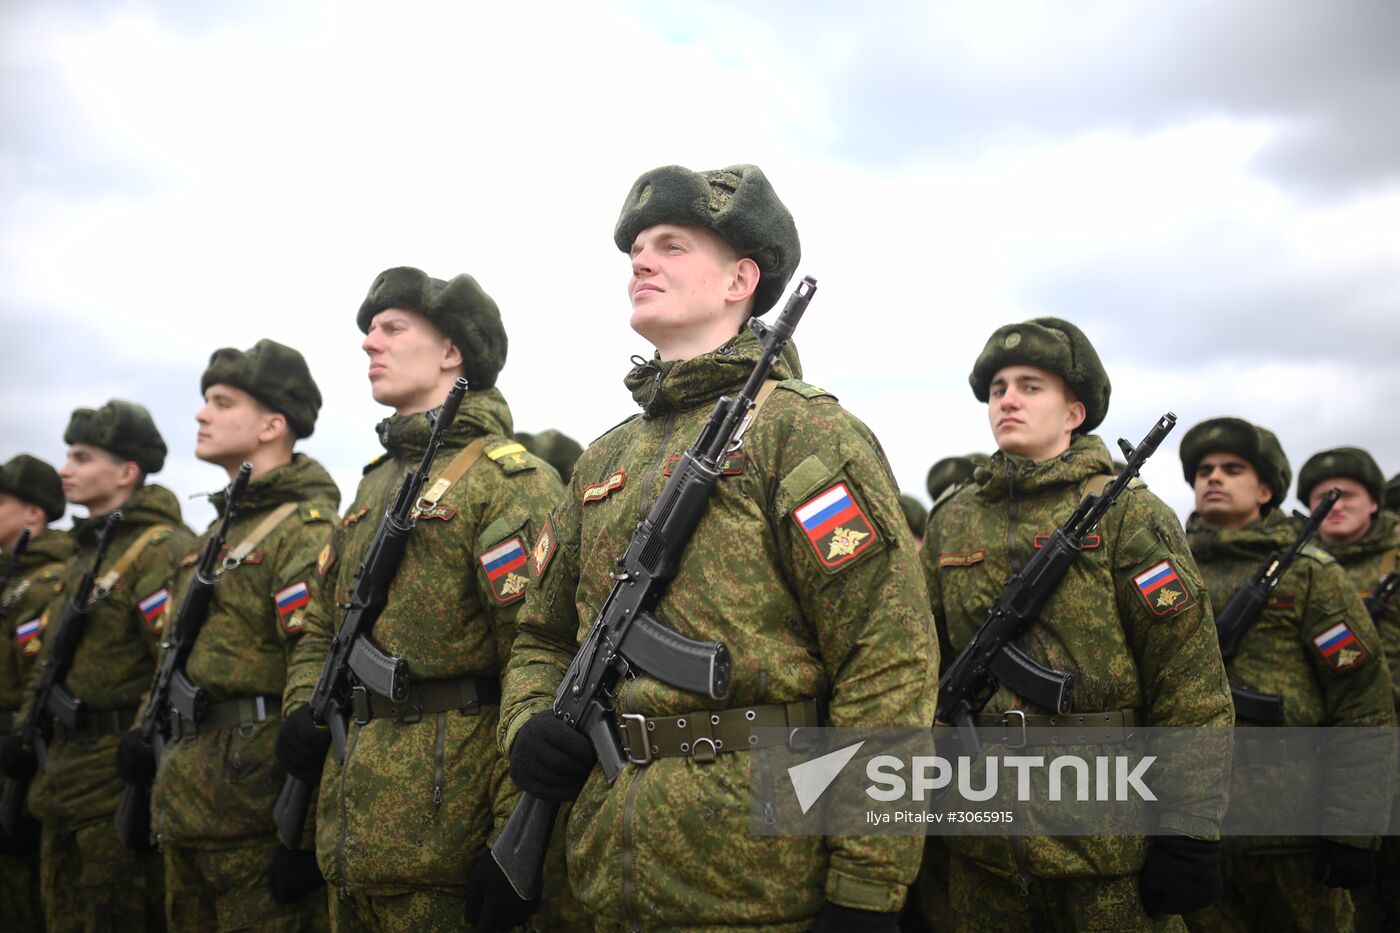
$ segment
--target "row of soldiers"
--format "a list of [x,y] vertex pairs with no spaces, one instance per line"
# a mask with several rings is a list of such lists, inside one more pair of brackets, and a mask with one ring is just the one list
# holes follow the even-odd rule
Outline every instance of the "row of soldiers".
[[[918,545],[878,439],[828,391],[808,382],[789,344],[721,475],[656,616],[679,635],[729,646],[732,683],[722,700],[677,688],[638,670],[609,697],[627,763],[613,782],[604,778],[593,743],[553,713],[560,680],[616,580],[616,561],[720,397],[739,391],[762,352],[761,316],[776,304],[801,259],[795,222],[760,169],[747,165],[698,173],[673,165],[646,172],[628,191],[613,237],[630,262],[631,326],[657,349],[624,377],[639,411],[595,441],[563,475],[520,443],[496,379],[506,361],[507,337],[497,306],[470,275],[443,281],[403,266],[377,275],[357,312],[373,398],[395,412],[375,426],[384,454],[369,464],[348,509],[326,471],[295,446],[312,433],[322,399],[300,353],[272,341],[214,352],[202,377],[196,455],[235,476],[252,465],[219,561],[211,606],[183,670],[209,701],[193,715],[172,708],[161,752],[134,729],[205,541],[184,527],[174,495],[148,478],[162,469],[167,449],[145,409],[123,400],[73,412],[61,471],[20,455],[0,471],[0,545],[32,535],[3,592],[6,630],[0,700],[10,732],[30,714],[31,686],[54,654],[54,630],[86,572],[97,570],[86,628],[62,680],[81,709],[69,722],[45,718],[44,742],[3,741],[0,772],[29,786],[26,815],[4,839],[3,908],[6,929],[346,930],[535,929],[994,930],[1351,928],[1354,892],[1374,883],[1380,838],[1220,841],[1227,796],[1220,784],[1162,789],[1165,813],[1154,836],[1054,838],[783,837],[750,833],[749,781],[768,765],[752,726],[926,727],[934,721],[939,674],[976,632],[1004,585],[1088,492],[1101,491],[1116,467],[1094,431],[1109,410],[1110,379],[1087,336],[1069,321],[1044,317],[995,330],[969,376],[998,448],[938,494]],[[1399,539],[1375,462],[1354,448],[1323,452],[1300,471],[1300,499],[1342,488],[1318,546],[1293,565],[1230,664],[1223,662],[1211,616],[1294,531],[1282,507],[1292,477],[1275,435],[1238,418],[1214,418],[1186,431],[1180,457],[1197,506],[1186,526],[1139,481],[1110,510],[1020,646],[1037,661],[1076,677],[1077,715],[1111,718],[1125,742],[1136,726],[1232,727],[1231,682],[1283,695],[1287,725],[1394,725],[1396,704],[1386,654],[1400,646],[1400,606],[1373,624],[1361,599],[1393,565]],[[390,697],[359,683],[343,749],[307,705],[385,510],[430,443],[438,407],[459,378],[469,387],[449,425],[372,641],[408,666],[408,692]],[[489,850],[524,792],[563,804],[540,896],[521,897]],[[272,810],[288,775],[318,790],[300,839],[278,839]],[[125,788],[150,788],[150,846],[123,846],[113,818]],[[1001,688],[980,719],[998,730],[1013,710],[1030,726],[1052,715]],[[1386,782],[1359,795],[1343,781],[1323,788],[1319,807],[1391,806]],[[67,503],[88,510],[69,535],[49,528]]]

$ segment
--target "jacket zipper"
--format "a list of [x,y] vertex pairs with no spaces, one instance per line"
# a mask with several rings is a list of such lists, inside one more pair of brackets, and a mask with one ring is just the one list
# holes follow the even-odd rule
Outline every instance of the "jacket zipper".
[[[1014,487],[1015,467],[1009,459],[1006,464],[1007,472],[1008,521],[1006,544],[1009,564],[1013,573],[1017,572],[1021,569],[1016,550],[1016,540],[1019,527],[1019,502],[1016,496]],[[1021,836],[1012,836],[1010,842],[1016,865],[1019,885],[1019,895],[1024,898],[1028,897],[1031,876]]]
[[350,892],[345,864],[345,848],[348,829],[348,811],[346,799],[346,790],[347,776],[354,750],[357,744],[360,728],[356,725],[348,743],[344,760],[341,764],[341,772],[338,790],[339,800],[340,830],[338,834],[336,850],[336,867],[341,880],[339,892],[339,896],[343,899],[349,896]]
[[446,711],[437,713],[436,719],[437,733],[435,750],[433,788],[433,797],[434,813],[441,806],[443,799],[444,775],[444,765],[447,725],[446,720]]
[[667,414],[665,419],[659,444],[654,462],[648,470],[643,479],[642,491],[638,503],[638,517],[643,519],[650,510],[652,499],[652,492],[656,478],[665,460],[668,447],[676,425],[677,416],[673,414]]

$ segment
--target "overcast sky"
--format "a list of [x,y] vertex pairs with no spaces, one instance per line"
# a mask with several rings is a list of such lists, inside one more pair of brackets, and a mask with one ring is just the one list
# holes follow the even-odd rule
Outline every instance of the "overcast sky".
[[[212,350],[272,337],[303,351],[327,401],[305,450],[328,465],[349,501],[362,464],[379,453],[355,311],[377,272],[409,264],[442,278],[469,271],[498,302],[510,334],[510,359],[500,381],[521,431],[557,427],[585,443],[635,410],[620,380],[646,343],[628,329],[627,262],[610,237],[627,186],[646,169],[671,162],[702,170],[746,161],[760,164],[798,220],[806,273],[820,289],[796,337],[808,379],[834,392],[881,437],[903,488],[923,498],[927,466],[946,455],[990,448],[990,431],[965,379],[987,335],[1000,324],[1049,313],[1075,321],[1093,338],[1115,386],[1103,436],[1139,438],[1163,411],[1176,411],[1182,425],[1143,475],[1181,515],[1191,509],[1175,443],[1193,422],[1232,413],[1276,429],[1296,469],[1314,451],[1347,443],[1370,448],[1387,476],[1399,471],[1400,339],[1400,5],[1390,1],[978,3],[360,3],[302,0],[224,4],[7,0],[0,8],[0,318],[6,337],[0,376],[0,460],[25,450],[59,464],[70,410],[122,396],[150,406],[172,451],[160,480],[184,497],[225,483],[222,471],[193,459],[199,376]],[[186,502],[186,519],[201,529],[213,515],[203,501]]]

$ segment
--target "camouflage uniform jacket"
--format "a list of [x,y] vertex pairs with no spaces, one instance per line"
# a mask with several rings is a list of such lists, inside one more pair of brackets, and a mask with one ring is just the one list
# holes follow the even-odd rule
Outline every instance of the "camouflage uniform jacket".
[[[45,608],[59,595],[65,563],[71,558],[74,548],[72,537],[65,531],[46,529],[31,540],[0,600],[0,618],[3,622],[5,637],[0,642],[0,710],[18,711],[23,701],[26,685],[30,682],[42,644],[41,621]],[[8,563],[8,553],[1,558]]]
[[[513,443],[511,416],[502,394],[495,389],[468,392],[430,474],[436,478],[474,438],[484,437],[484,454],[418,522],[372,637],[382,650],[408,661],[411,682],[478,676],[498,679],[506,666],[529,571],[524,566],[491,579],[483,563],[489,553],[518,546],[522,555],[561,493],[557,474]],[[370,895],[402,893],[414,889],[464,887],[473,862],[508,816],[518,795],[494,740],[499,707],[485,704],[479,716],[452,712],[426,716],[414,723],[377,718],[364,726],[351,725],[348,753],[342,767],[328,754],[317,815],[317,856],[328,878],[348,890]],[[336,606],[348,602],[355,573],[405,472],[419,463],[430,432],[425,416],[392,416],[378,426],[387,454],[370,465],[322,563],[324,577],[317,598],[310,604],[288,676],[287,709],[308,699],[343,614]]]
[[[103,600],[97,601],[64,686],[91,711],[136,709],[152,681],[160,633],[171,611],[170,593],[179,559],[188,551],[194,535],[183,525],[176,496],[164,487],[151,484],[141,487],[121,508],[124,517],[115,528],[100,575],[117,562],[129,546],[153,524],[169,527],[152,539]],[[34,779],[29,800],[32,813],[48,826],[62,833],[94,820],[113,816],[123,787],[114,767],[117,735],[94,738],[76,738],[50,744],[46,766]],[[48,605],[46,625],[58,626],[71,591],[91,566],[97,550],[93,519],[75,521],[73,535],[78,549],[67,565],[62,594]],[[45,638],[44,653],[51,649],[51,638]]]
[[[185,666],[190,679],[209,693],[210,703],[261,696],[279,697],[265,722],[184,736],[167,744],[152,797],[157,829],[163,842],[186,847],[215,848],[273,835],[272,808],[285,777],[273,754],[289,658],[302,630],[306,606],[320,590],[317,562],[338,519],[339,492],[328,473],[315,460],[297,453],[291,462],[259,476],[249,484],[227,538],[223,554],[235,548],[284,502],[298,504],[236,567],[223,571],[214,589],[209,612]],[[207,539],[214,533],[217,521],[181,562],[175,614]],[[221,516],[225,503],[222,490],[210,498]]]
[[[1329,544],[1317,538],[1317,543],[1337,560],[1363,599],[1370,596],[1388,568],[1392,570],[1400,569],[1400,534],[1396,530],[1396,513],[1382,509],[1377,512],[1366,535],[1356,542]],[[1378,632],[1392,679],[1392,691],[1396,707],[1400,711],[1400,597],[1393,598],[1384,615],[1373,620]]]
[[[1309,545],[1276,586],[1266,607],[1242,641],[1227,669],[1231,682],[1283,697],[1285,726],[1394,726],[1395,719],[1389,675],[1378,635],[1355,588],[1334,558],[1315,545]],[[1194,515],[1188,521],[1188,539],[1208,587],[1211,603],[1221,610],[1273,552],[1286,550],[1296,538],[1296,530],[1286,516],[1275,509],[1258,522],[1239,529],[1213,529]],[[1391,801],[1387,781],[1376,782],[1374,769],[1350,769],[1342,755],[1328,756],[1324,788],[1298,788],[1298,793],[1323,794],[1324,807],[1339,812],[1386,813]],[[1319,643],[1339,625],[1345,625],[1357,641],[1328,655]],[[1237,767],[1233,782],[1238,788],[1248,779],[1247,768]],[[1351,844],[1375,847],[1380,840],[1351,838]],[[1238,807],[1255,796],[1236,792]],[[1349,779],[1349,773],[1364,775],[1364,780]],[[1283,844],[1272,839],[1271,850]]]
[[[712,701],[643,675],[626,680],[614,703],[617,713],[665,715],[821,698],[829,702],[829,725],[873,727],[926,725],[932,717],[937,660],[924,589],[886,458],[872,433],[823,391],[792,378],[796,364],[782,361],[774,374],[783,380],[729,461],[656,616],[685,637],[725,642],[732,656],[732,689],[727,701]],[[824,899],[877,912],[898,910],[918,868],[921,839],[756,837],[749,829],[751,767],[762,787],[778,783],[763,749],[722,755],[710,764],[674,756],[627,768],[611,788],[596,768],[571,812],[568,841],[571,884],[587,907],[606,921],[647,927],[807,929]],[[507,749],[528,716],[550,707],[564,671],[608,594],[613,559],[625,551],[635,524],[651,509],[674,461],[697,437],[719,395],[736,393],[758,358],[758,341],[747,331],[715,351],[684,362],[649,362],[632,369],[625,382],[644,411],[597,440],[578,462],[566,498],[550,518],[555,544],[542,538],[531,555],[540,580],[524,607],[503,701],[502,743]],[[839,486],[857,511],[847,526],[809,538],[794,513]]]
[[[1233,720],[1227,684],[1200,578],[1174,513],[1143,485],[1134,483],[1108,511],[1033,626],[1020,639],[1019,646],[1040,663],[1073,675],[1075,712],[1139,711],[1152,726],[1229,727]],[[1008,580],[1081,502],[1093,477],[1114,472],[1108,452],[1098,436],[1077,436],[1064,454],[1042,463],[998,452],[967,484],[931,514],[921,559],[939,632],[951,661],[982,625]],[[1139,871],[1146,853],[1146,839],[1140,836],[1110,836],[995,838],[947,836],[948,850],[1007,875],[1050,877],[1117,876]],[[1164,812],[1158,830],[1163,833],[1213,838],[1224,814],[1227,770],[1222,766],[1157,782]],[[988,714],[1014,709],[1049,713],[1016,697],[1003,685],[984,707]],[[1161,573],[1176,580],[1149,595],[1138,585],[1138,578]],[[1140,754],[1138,746],[1119,746],[1112,754]],[[1034,792],[1046,800],[1046,786]]]

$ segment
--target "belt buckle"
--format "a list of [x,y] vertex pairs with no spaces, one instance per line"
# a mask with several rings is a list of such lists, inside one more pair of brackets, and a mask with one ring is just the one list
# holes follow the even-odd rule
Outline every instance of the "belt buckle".
[[352,717],[358,725],[363,726],[369,723],[373,717],[368,691],[363,685],[356,685],[351,690],[351,703]]
[[630,762],[640,767],[648,765],[652,760],[650,745],[647,735],[647,719],[645,715],[634,713],[619,714],[619,718],[624,724],[623,729],[624,735],[627,735],[626,723],[631,722],[635,723],[638,729],[644,757],[637,757],[632,750],[632,742],[628,742],[624,750]]
[[[1027,726],[1027,717],[1023,710],[1014,709],[1004,711],[1000,723],[1003,730],[1002,739],[1008,749],[1022,749],[1028,745]],[[1008,720],[1014,715],[1019,717],[1020,739],[1019,744],[1015,743],[1007,733]]]

